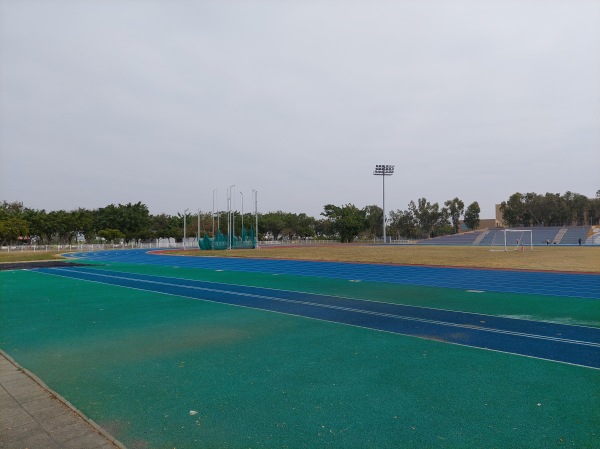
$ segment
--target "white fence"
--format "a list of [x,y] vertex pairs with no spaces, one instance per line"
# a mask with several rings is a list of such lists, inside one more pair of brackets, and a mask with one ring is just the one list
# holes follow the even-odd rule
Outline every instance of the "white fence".
[[[166,240],[160,240],[156,242],[148,243],[135,243],[135,242],[116,244],[88,244],[66,245],[27,245],[5,246],[0,247],[0,251],[5,252],[27,252],[31,251],[35,252],[48,251],[96,251],[126,249],[198,249],[196,238],[188,238],[185,243]],[[280,240],[278,241],[259,241],[259,246],[277,246],[300,245],[311,245],[334,244],[340,242],[325,240]]]
[[[123,249],[157,249],[161,248],[165,249],[170,248],[175,249],[184,247],[183,243],[163,242],[162,241],[150,243],[135,243],[135,242],[116,244],[88,244],[66,245],[30,245],[4,246],[0,247],[0,251],[5,252],[10,252],[31,251],[35,252],[48,251],[97,251]],[[197,248],[197,244],[195,240],[186,243],[184,248],[188,249]]]
[[[5,246],[0,247],[0,252],[38,251],[96,251],[126,249],[198,249],[196,238],[187,238],[185,244],[181,242],[175,242],[171,239],[163,239],[149,243],[135,243],[135,242],[116,244],[87,244],[65,245],[27,245]],[[296,240],[264,240],[258,242],[258,247],[289,246],[337,245],[341,243],[337,240],[305,239],[298,239]],[[392,240],[388,243],[397,244],[405,244],[416,243],[415,241],[403,240]],[[356,241],[356,243],[377,243],[381,244],[384,242],[380,239],[378,240],[366,240]]]

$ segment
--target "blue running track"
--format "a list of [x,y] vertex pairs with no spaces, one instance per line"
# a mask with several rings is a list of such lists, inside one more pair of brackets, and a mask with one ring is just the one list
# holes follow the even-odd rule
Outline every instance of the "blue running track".
[[322,277],[351,280],[409,284],[413,285],[500,292],[600,299],[600,274],[590,274],[523,271],[413,266],[407,266],[326,262],[232,258],[216,257],[189,257],[149,254],[147,250],[125,250],[90,253],[80,253],[74,256],[84,259],[100,261],[159,265],[245,272],[254,272]]
[[[477,314],[409,306],[331,296],[167,277],[115,272],[96,268],[49,268],[35,270],[42,273],[195,299],[276,312],[431,339],[600,369],[600,329],[595,328],[513,319]],[[128,252],[109,259],[141,263],[156,263],[169,265],[177,261],[176,266],[199,266],[203,268],[226,269],[241,271],[266,271],[299,274],[315,269],[320,274],[347,279],[342,268],[353,272],[350,278],[369,280],[379,270],[395,282],[400,282],[394,275],[415,273],[425,277],[417,285],[439,285],[435,278],[435,271],[447,272],[445,283],[452,283],[450,273],[463,277],[468,281],[475,282],[474,270],[437,269],[424,267],[400,267],[326,263],[315,263],[319,268],[310,268],[311,262],[272,261],[216,258],[191,258],[152,256],[137,252]],[[496,285],[496,292],[501,283],[493,283],[493,274],[535,275],[541,273],[491,272],[478,281],[483,285]],[[94,259],[110,256],[100,252]],[[456,282],[452,285],[464,288],[464,283]],[[581,289],[576,296],[582,296],[586,290]],[[589,276],[597,281],[599,277]]]

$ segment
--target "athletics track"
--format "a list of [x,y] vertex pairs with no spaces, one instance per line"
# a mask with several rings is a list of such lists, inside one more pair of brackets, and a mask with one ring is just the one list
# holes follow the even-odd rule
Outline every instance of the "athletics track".
[[130,448],[207,447],[293,447],[462,448],[523,447],[542,449],[565,447],[597,447],[599,372],[599,275],[482,270],[447,268],[158,255],[129,250],[79,254],[78,261],[89,265],[0,272],[0,346],[18,362]]
[[[136,289],[276,312],[447,342],[600,369],[600,329],[596,328],[499,317],[330,296],[166,277],[113,272],[94,268],[38,269],[44,273]],[[267,260],[209,257],[157,256],[138,250],[84,254],[84,258],[88,260],[193,267],[207,269],[328,277],[360,281],[376,281],[451,288],[473,289],[509,293],[522,293],[598,299],[600,276],[593,274],[577,274],[487,270],[318,262]]]
[[600,274],[588,274],[455,268],[343,263],[288,260],[274,260],[216,257],[188,257],[151,254],[148,250],[125,250],[93,253],[68,254],[67,256],[81,258],[85,260],[195,268],[245,272],[253,272],[334,278],[341,279],[406,284],[437,287],[467,289],[508,293],[519,293],[582,298],[600,299]]

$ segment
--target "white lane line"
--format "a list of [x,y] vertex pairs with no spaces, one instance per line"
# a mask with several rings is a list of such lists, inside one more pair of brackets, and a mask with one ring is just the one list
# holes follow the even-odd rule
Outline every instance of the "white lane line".
[[600,347],[600,343],[598,343],[547,336],[492,328],[474,325],[454,323],[428,319],[393,314],[362,309],[325,304],[308,301],[296,300],[281,298],[273,296],[261,295],[250,293],[237,292],[223,289],[216,289],[204,287],[189,286],[166,282],[147,280],[113,275],[93,273],[88,273],[62,268],[56,268],[52,271],[63,271],[92,276],[105,277],[111,279],[116,279],[172,287],[226,294],[259,299],[266,299],[280,302],[304,305],[362,314],[430,324],[474,330],[535,339],[587,346]]

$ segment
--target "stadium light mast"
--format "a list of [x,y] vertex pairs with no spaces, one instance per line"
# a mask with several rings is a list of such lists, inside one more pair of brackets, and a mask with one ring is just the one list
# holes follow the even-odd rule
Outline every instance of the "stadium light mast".
[[380,164],[376,165],[373,174],[376,175],[382,176],[383,192],[383,236],[384,244],[387,243],[386,236],[386,223],[385,200],[385,176],[391,176],[394,172],[394,165],[386,165]]

